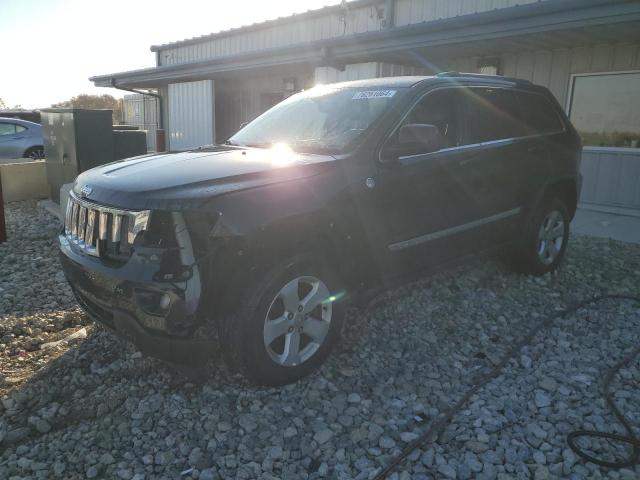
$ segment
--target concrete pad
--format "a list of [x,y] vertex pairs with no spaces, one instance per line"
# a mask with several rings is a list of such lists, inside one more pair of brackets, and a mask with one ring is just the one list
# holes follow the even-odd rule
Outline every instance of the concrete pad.
[[640,217],[614,214],[597,211],[587,210],[583,208],[578,208],[574,219],[571,224],[571,231],[574,233],[603,238],[607,238],[627,242],[640,244]]

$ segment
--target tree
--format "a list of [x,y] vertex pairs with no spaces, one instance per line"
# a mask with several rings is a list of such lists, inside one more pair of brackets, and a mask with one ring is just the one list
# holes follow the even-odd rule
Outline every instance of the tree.
[[76,108],[99,109],[111,109],[113,112],[113,123],[116,124],[122,120],[122,100],[107,94],[101,95],[80,94],[80,95],[73,97],[69,100],[53,104],[52,107],[57,108]]
[[0,98],[0,109],[4,110],[8,108],[6,104],[3,100],[4,99]]

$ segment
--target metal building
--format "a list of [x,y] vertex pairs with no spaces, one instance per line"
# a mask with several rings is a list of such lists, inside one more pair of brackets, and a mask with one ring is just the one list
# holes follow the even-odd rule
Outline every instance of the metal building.
[[443,71],[483,72],[523,78],[548,87],[566,109],[585,140],[582,170],[585,178],[581,202],[595,207],[640,215],[640,0],[358,0],[200,37],[150,47],[156,56],[156,67],[92,77],[94,85],[130,89],[145,89],[161,96],[159,125],[165,130],[169,149],[180,150],[224,140],[245,123],[292,93],[319,83],[371,77],[433,73]]
[[147,132],[147,147],[149,151],[157,151],[156,140],[156,133],[159,126],[158,107],[158,99],[154,97],[140,94],[130,94],[123,97],[123,124],[135,126]]

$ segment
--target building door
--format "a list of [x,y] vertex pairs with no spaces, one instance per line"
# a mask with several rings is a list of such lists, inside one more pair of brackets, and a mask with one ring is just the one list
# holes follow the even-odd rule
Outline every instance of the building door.
[[215,143],[214,81],[210,80],[169,84],[168,89],[168,116],[169,150],[185,150]]

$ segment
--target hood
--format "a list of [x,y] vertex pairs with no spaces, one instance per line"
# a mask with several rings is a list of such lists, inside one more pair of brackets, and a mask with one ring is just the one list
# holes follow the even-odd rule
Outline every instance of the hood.
[[238,190],[310,177],[323,171],[336,160],[333,156],[302,154],[269,149],[222,147],[216,149],[151,155],[131,158],[94,168],[79,175],[74,186],[74,192],[79,195],[81,189],[88,200],[111,206],[130,209],[178,209],[197,208],[210,198]]

